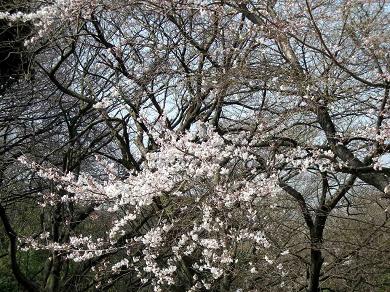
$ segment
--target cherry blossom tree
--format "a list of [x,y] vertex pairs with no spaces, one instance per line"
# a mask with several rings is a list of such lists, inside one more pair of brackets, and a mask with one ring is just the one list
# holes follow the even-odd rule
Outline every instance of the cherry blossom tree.
[[[322,288],[352,290],[363,290],[381,286],[381,277],[389,267],[382,262],[377,270],[368,255],[385,256],[382,245],[388,242],[388,199],[390,194],[389,141],[390,134],[389,113],[390,66],[389,53],[389,5],[384,1],[133,1],[101,1],[57,1],[32,5],[30,13],[1,13],[0,18],[12,22],[34,22],[35,35],[24,44],[37,52],[35,67],[43,80],[55,88],[55,94],[68,103],[80,105],[76,116],[70,108],[66,120],[71,138],[69,153],[61,169],[45,160],[37,161],[33,154],[19,156],[20,167],[38,176],[50,187],[39,200],[42,209],[53,213],[58,228],[41,231],[39,236],[18,236],[22,249],[50,250],[51,275],[44,285],[22,283],[26,289],[35,290],[46,288],[52,291],[69,288],[73,277],[60,284],[63,266],[71,260],[79,264],[79,274],[94,273],[92,284],[103,291],[124,279],[130,289],[179,290],[249,291],[266,289],[318,291]],[[372,227],[369,237],[357,232],[356,240],[347,232],[345,220],[361,221],[362,228]],[[92,129],[102,132],[109,140],[98,148],[81,138]],[[84,149],[89,159],[78,160],[77,167],[70,167],[76,149]],[[358,269],[362,256],[370,270]],[[346,276],[351,266],[358,270],[353,278]],[[85,121],[87,130],[78,127],[78,119]],[[368,201],[362,215],[359,210],[364,201]],[[75,217],[74,209],[83,210]],[[370,249],[372,245],[378,247],[374,253]]]

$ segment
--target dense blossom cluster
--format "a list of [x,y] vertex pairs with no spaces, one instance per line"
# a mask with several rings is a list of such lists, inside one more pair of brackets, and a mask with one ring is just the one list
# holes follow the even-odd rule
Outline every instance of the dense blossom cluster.
[[[245,141],[245,133],[223,137],[216,133],[212,127],[206,124],[198,123],[195,129],[182,135],[166,130],[155,134],[159,149],[149,154],[142,170],[138,172],[129,173],[125,178],[116,176],[111,165],[101,161],[102,167],[107,171],[107,180],[101,181],[86,175],[74,176],[70,174],[62,176],[59,171],[42,167],[24,157],[18,159],[24,164],[35,170],[41,177],[55,182],[61,191],[61,195],[44,197],[43,205],[51,205],[57,201],[87,205],[93,203],[98,214],[111,213],[113,218],[119,218],[111,221],[111,226],[104,236],[96,238],[82,235],[72,236],[67,244],[50,243],[50,235],[46,234],[40,241],[29,239],[25,242],[34,249],[49,249],[63,252],[67,258],[77,261],[82,261],[114,252],[125,251],[128,257],[112,264],[112,271],[117,272],[127,269],[134,269],[145,283],[152,280],[157,291],[161,285],[171,285],[175,283],[174,276],[182,259],[200,253],[201,257],[191,265],[198,280],[194,280],[194,285],[207,287],[220,278],[235,265],[242,265],[251,259],[243,259],[243,263],[237,263],[235,252],[238,246],[244,247],[249,244],[260,254],[265,253],[265,264],[273,264],[266,252],[270,245],[264,233],[258,229],[257,224],[259,218],[255,207],[261,200],[274,197],[279,191],[276,175],[257,174],[255,156],[250,153],[249,141]],[[154,201],[161,209],[152,211],[158,214],[159,218],[149,230],[132,236],[128,235],[130,225],[138,224]],[[248,218],[244,224],[240,220],[243,216]],[[257,267],[253,266],[251,273],[255,274]],[[237,172],[242,174],[237,178]]]

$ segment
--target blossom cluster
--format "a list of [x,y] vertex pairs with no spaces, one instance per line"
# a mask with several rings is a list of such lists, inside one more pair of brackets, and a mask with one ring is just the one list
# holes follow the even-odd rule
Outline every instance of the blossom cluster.
[[[111,271],[115,274],[127,269],[135,271],[143,283],[151,282],[157,291],[166,286],[175,285],[176,274],[183,273],[183,263],[185,258],[193,258],[192,263],[186,268],[191,270],[194,287],[210,288],[231,272],[233,267],[245,265],[256,260],[250,257],[241,259],[237,257],[236,250],[244,250],[249,246],[255,249],[254,255],[263,259],[249,273],[254,274],[264,265],[273,265],[278,269],[267,252],[271,245],[264,232],[259,229],[261,214],[256,211],[256,205],[268,197],[275,197],[280,190],[277,185],[277,176],[273,174],[260,174],[255,171],[255,156],[251,153],[247,142],[243,142],[244,133],[238,138],[233,135],[221,136],[209,124],[197,123],[193,130],[180,134],[167,129],[154,133],[159,149],[148,154],[142,170],[130,173],[124,178],[116,174],[112,166],[99,158],[99,162],[107,173],[106,180],[100,180],[84,173],[77,177],[71,174],[63,175],[53,168],[44,168],[23,157],[18,160],[36,171],[42,178],[54,181],[62,191],[57,197],[49,196],[49,205],[57,203],[66,204],[95,205],[95,213],[102,221],[104,216],[108,216],[110,226],[103,236],[95,238],[89,235],[79,234],[72,235],[69,242],[62,244],[50,241],[50,234],[46,234],[42,239],[27,239],[25,243],[35,249],[49,249],[62,252],[69,259],[76,261],[83,261],[106,254],[122,252],[124,256],[118,261],[111,262]],[[150,216],[150,221],[144,222],[145,216]],[[140,226],[139,232],[134,231],[135,226]]]
[[89,19],[98,5],[98,1],[94,0],[93,1],[77,0],[56,0],[54,1],[50,1],[44,2],[37,10],[32,8],[33,12],[26,12],[18,11],[13,13],[7,12],[0,12],[0,20],[2,19],[11,22],[29,22],[34,25],[35,29],[37,30],[36,34],[25,42],[26,46],[45,36],[53,31],[53,27],[57,27],[60,23],[61,26],[65,22],[75,22],[78,18]]

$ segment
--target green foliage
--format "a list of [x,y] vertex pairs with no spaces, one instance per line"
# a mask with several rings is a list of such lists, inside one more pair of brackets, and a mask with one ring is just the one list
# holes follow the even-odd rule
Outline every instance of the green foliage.
[[[18,285],[13,275],[10,267],[8,261],[8,256],[3,256],[5,257],[0,258],[0,291],[18,291]],[[3,248],[2,250],[1,248],[1,252],[4,252]]]

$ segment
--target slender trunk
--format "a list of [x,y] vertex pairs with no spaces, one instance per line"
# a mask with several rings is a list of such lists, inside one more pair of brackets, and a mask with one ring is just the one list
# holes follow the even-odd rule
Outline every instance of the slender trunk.
[[[61,259],[57,251],[52,252],[52,258],[50,259],[51,263],[49,274],[46,284],[46,291],[51,292],[55,292],[59,290],[59,283],[61,268]],[[53,212],[52,217],[52,237],[54,242],[61,243],[61,229],[60,227],[62,219],[62,203],[57,203],[56,207]]]
[[9,249],[10,263],[12,271],[18,283],[22,286],[24,290],[31,292],[39,291],[39,286],[34,282],[28,279],[20,269],[17,258],[17,254],[18,250],[17,245],[17,235],[12,227],[7,215],[6,214],[5,210],[0,203],[0,222],[2,222],[5,232],[8,237],[9,241]]
[[59,291],[59,283],[61,267],[61,260],[58,255],[56,251],[54,254],[53,252],[53,260],[52,258],[53,263],[51,269],[50,274],[47,280],[46,285],[46,290],[49,292],[54,292]]
[[310,269],[308,283],[308,292],[316,292],[320,291],[320,275],[322,266],[324,259],[322,253],[323,237],[323,233],[328,213],[329,214],[328,210],[318,210],[315,217],[314,224],[310,231],[311,250],[310,263]]
[[308,291],[311,292],[316,292],[320,291],[319,285],[320,283],[320,274],[323,262],[323,259],[321,249],[321,242],[312,242],[311,247],[311,263],[310,267],[309,280]]

